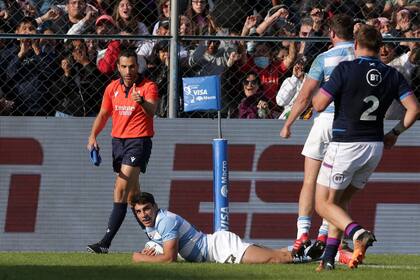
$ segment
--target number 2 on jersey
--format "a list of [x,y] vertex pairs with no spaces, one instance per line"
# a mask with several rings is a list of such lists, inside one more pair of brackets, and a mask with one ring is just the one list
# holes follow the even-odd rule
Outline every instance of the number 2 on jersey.
[[371,106],[366,110],[365,110],[361,116],[360,120],[365,121],[376,121],[377,117],[376,115],[372,115],[371,113],[373,113],[379,106],[379,100],[376,96],[372,95],[365,97],[363,101],[366,103],[372,102],[372,106]]

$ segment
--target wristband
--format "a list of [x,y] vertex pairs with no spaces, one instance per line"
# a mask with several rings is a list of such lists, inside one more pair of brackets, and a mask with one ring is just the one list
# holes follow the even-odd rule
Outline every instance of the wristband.
[[144,104],[145,100],[143,96],[140,96],[141,98],[139,102],[140,105]]
[[398,131],[394,128],[391,130],[392,132],[395,136],[398,136],[402,133]]

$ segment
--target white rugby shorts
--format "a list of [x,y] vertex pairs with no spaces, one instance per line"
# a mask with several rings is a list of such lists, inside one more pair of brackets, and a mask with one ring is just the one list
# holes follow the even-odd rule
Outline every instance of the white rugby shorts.
[[313,125],[308,136],[301,154],[306,157],[322,161],[323,160],[329,144],[332,138],[332,125],[334,116],[333,112],[328,114],[322,114],[315,118]]
[[363,189],[369,178],[376,168],[382,156],[383,150],[383,142],[331,142],[328,148],[320,169],[317,180],[318,184],[337,190],[345,190],[350,184],[359,189]]
[[240,263],[244,254],[246,250],[251,244],[243,242],[241,238],[237,235],[231,232],[227,231],[218,231],[213,234],[207,235],[208,252],[208,256],[207,260],[211,262],[224,263]]

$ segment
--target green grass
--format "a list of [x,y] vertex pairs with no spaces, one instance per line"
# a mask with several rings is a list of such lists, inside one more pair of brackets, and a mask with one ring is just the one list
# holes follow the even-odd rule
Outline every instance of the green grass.
[[23,279],[74,279],[78,280],[85,279],[134,279],[138,280],[149,279],[253,279],[297,279],[301,280],[308,279],[321,279],[325,280],[358,279],[401,279],[405,280],[414,279],[420,279],[420,255],[368,255],[365,261],[366,265],[361,266],[355,270],[350,270],[344,266],[337,266],[336,271],[318,273],[314,271],[317,265],[316,263],[297,265],[239,265],[206,263],[202,264],[186,263],[160,264],[131,264],[131,254],[121,253],[114,253],[107,255],[96,255],[85,253],[38,253],[0,252],[0,280]]

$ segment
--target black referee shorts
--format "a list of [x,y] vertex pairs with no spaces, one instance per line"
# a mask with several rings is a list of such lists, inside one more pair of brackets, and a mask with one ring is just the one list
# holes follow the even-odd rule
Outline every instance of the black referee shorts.
[[145,174],[147,165],[150,158],[152,147],[152,141],[150,137],[142,137],[140,138],[129,138],[125,139],[119,138],[112,138],[112,145],[113,168],[116,173],[120,172],[121,166],[123,164],[136,167],[140,167],[140,171]]

